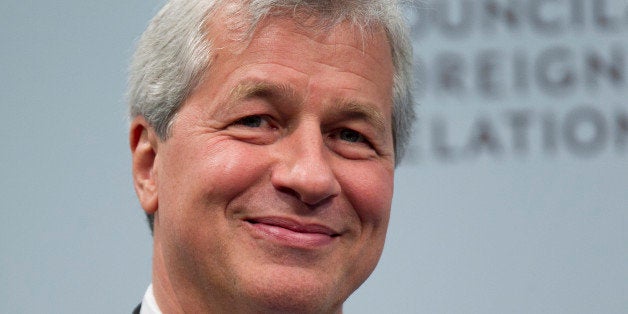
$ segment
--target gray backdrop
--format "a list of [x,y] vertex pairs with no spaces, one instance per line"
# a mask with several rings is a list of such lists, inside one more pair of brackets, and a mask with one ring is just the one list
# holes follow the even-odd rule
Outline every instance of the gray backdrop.
[[[346,303],[346,313],[624,313],[628,307],[628,108],[628,3],[623,0],[477,0],[432,0],[406,11],[413,26],[420,118],[407,160],[397,170],[394,204],[387,245],[377,271]],[[135,41],[163,1],[102,1],[80,0],[50,1],[3,0],[0,12],[0,133],[3,137],[0,158],[0,313],[128,313],[140,300],[150,280],[151,238],[132,188],[124,100],[126,69]]]

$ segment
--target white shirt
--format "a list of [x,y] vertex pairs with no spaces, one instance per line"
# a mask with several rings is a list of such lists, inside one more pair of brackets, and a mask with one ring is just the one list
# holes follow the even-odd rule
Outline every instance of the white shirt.
[[162,314],[162,313],[157,304],[154,296],[152,283],[151,283],[148,288],[143,298],[141,306],[140,314]]

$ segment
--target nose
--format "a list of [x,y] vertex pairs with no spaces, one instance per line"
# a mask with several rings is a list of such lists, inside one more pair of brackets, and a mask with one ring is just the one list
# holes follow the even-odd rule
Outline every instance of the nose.
[[340,186],[330,161],[331,155],[327,153],[320,127],[299,127],[282,141],[278,154],[278,162],[271,173],[271,184],[279,191],[290,194],[309,206],[316,206],[338,195],[340,191]]

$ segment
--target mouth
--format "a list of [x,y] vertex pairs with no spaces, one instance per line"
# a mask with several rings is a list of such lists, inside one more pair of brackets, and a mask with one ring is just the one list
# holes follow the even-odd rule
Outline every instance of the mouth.
[[272,217],[260,217],[258,218],[250,218],[244,220],[251,230],[255,238],[264,239],[282,245],[299,248],[314,248],[328,245],[341,235],[340,233],[327,226],[319,224],[304,224],[288,218]]

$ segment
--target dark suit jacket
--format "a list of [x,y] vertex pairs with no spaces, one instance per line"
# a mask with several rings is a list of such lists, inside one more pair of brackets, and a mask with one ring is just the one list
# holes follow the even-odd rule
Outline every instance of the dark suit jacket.
[[141,303],[133,310],[132,314],[139,314],[140,312],[141,307]]

